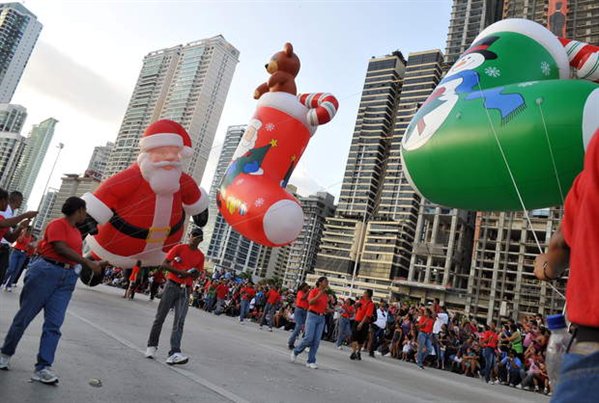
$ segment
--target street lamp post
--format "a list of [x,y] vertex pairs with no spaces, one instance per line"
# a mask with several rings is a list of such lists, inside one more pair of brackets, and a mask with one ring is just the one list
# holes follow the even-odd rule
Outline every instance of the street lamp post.
[[42,197],[40,200],[37,211],[40,211],[43,202],[47,192],[52,176],[58,161],[62,150],[64,148],[64,144],[61,142],[57,145],[58,151],[58,152],[55,158],[54,162],[43,190]]

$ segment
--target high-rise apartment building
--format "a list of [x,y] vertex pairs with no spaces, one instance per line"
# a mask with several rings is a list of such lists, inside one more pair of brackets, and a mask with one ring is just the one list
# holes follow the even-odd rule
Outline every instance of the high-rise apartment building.
[[28,10],[24,5],[15,2],[0,4],[0,103],[6,103],[10,102],[41,31],[42,25],[37,19],[35,15]]
[[299,198],[304,214],[304,224],[298,238],[291,244],[289,252],[289,258],[285,268],[283,283],[286,287],[296,289],[305,279],[307,274],[313,272],[316,262],[317,255],[320,249],[320,245],[326,219],[333,216],[335,212],[334,196],[326,192],[318,192],[310,196]]
[[11,189],[18,190],[23,193],[25,202],[29,199],[40,170],[43,161],[53,137],[56,125],[59,122],[53,118],[49,118],[36,125],[34,125],[27,139],[27,143],[24,151],[19,163],[17,171],[10,185]]
[[95,147],[91,157],[87,168],[85,172],[85,176],[92,177],[101,180],[106,172],[107,164],[110,154],[115,144],[111,142],[107,142],[105,146],[97,146]]
[[501,18],[502,0],[454,0],[453,2],[447,39],[445,58],[446,62],[450,64],[454,63],[463,52],[470,47],[471,43],[481,31],[489,25]]
[[240,53],[220,35],[214,37],[149,53],[144,59],[141,71],[111,154],[105,176],[109,176],[124,169],[134,162],[139,151],[139,139],[148,125],[159,118],[171,119],[181,124],[190,134],[193,145],[193,156],[186,162],[185,171],[200,183],[204,172],[222,110]]
[[43,197],[40,206],[39,212],[35,219],[33,223],[33,229],[36,234],[41,234],[46,225],[49,221],[59,190],[51,187]]
[[26,143],[26,139],[21,134],[12,132],[6,132],[2,131],[0,134],[0,188],[11,190],[10,185],[17,169],[18,163],[24,151]]
[[20,133],[24,125],[25,121],[27,117],[27,112],[25,107],[19,105],[3,103],[4,104],[0,104],[0,132]]
[[98,188],[100,181],[94,178],[86,177],[75,174],[65,174],[62,179],[60,188],[54,197],[54,201],[50,210],[50,214],[45,223],[49,223],[53,219],[62,217],[61,209],[64,203],[69,197],[74,196],[80,197],[82,195],[88,192],[93,192]]
[[332,288],[341,293],[346,293],[353,283],[362,266],[361,257],[369,221],[378,211],[381,200],[381,192],[393,135],[396,112],[406,67],[406,62],[401,52],[397,51],[385,56],[370,59],[368,66],[354,131],[346,166],[337,210],[334,217],[327,219],[321,243],[321,249],[316,262],[314,276],[327,275]]

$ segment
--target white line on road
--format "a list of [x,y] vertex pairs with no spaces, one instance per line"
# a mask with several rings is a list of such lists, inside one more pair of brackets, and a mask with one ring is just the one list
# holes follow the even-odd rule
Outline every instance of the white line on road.
[[[250,403],[249,401],[193,373],[183,369],[168,365],[157,360],[156,362],[198,384],[207,388],[229,400],[236,403]],[[85,318],[69,310],[67,313],[118,342],[126,347],[139,353],[144,354],[144,350],[140,348],[130,341],[104,328],[97,325]]]

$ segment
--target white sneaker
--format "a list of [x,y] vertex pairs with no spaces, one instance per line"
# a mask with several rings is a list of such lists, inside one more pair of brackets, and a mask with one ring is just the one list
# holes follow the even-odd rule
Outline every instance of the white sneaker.
[[523,389],[523,388],[522,384],[517,384],[515,387],[518,389]]
[[11,357],[7,355],[0,353],[0,370],[8,370],[9,368],[10,361]]
[[317,363],[308,363],[307,362],[306,367],[313,369],[318,369],[318,367]]
[[337,349],[341,351],[343,351],[343,346],[338,346]]
[[41,370],[37,371],[34,371],[34,373],[31,379],[31,380],[36,381],[38,381],[45,384],[54,384],[58,382],[58,378],[56,374],[52,371],[50,367],[46,367]]
[[156,353],[157,351],[157,347],[153,346],[148,346],[145,353],[145,357],[148,358],[152,359]]
[[291,362],[295,362],[297,358],[297,356],[294,351],[295,350],[292,350],[290,356],[290,358]]
[[7,285],[5,288],[5,291],[8,292],[12,292],[12,287]]
[[271,328],[270,327],[268,331],[270,332],[273,332],[273,329]]
[[179,365],[186,364],[189,360],[189,358],[180,353],[175,353],[173,354],[167,358],[166,363],[166,364],[171,365]]

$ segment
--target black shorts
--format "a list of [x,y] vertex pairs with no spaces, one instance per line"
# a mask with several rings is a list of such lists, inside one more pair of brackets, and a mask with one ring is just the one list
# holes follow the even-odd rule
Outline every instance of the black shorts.
[[362,345],[363,344],[365,343],[368,337],[369,328],[368,324],[364,324],[361,329],[358,329],[358,324],[361,322],[353,321],[352,324],[352,341]]

